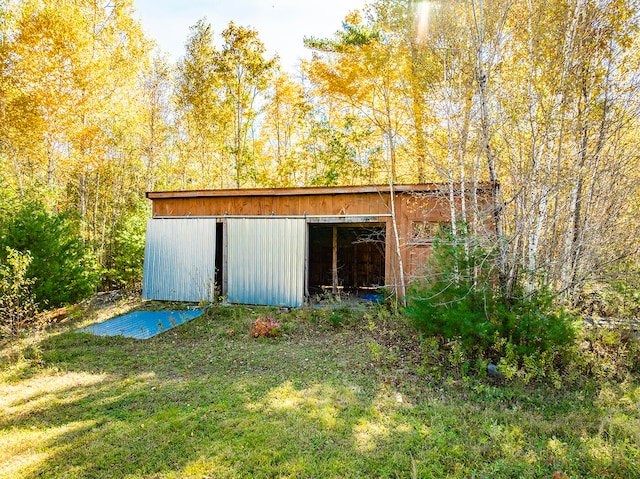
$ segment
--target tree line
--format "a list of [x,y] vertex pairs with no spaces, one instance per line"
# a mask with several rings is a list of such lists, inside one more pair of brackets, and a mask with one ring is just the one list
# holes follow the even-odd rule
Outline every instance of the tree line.
[[[143,192],[157,190],[440,182],[450,185],[450,192],[482,183],[491,184],[492,229],[497,232],[497,268],[502,288],[550,288],[573,304],[592,285],[638,282],[640,179],[638,164],[638,0],[453,0],[447,1],[373,0],[361,12],[351,12],[330,38],[306,38],[305,43],[312,53],[295,74],[282,70],[277,57],[269,58],[256,30],[231,23],[221,32],[214,32],[205,18],[192,25],[182,56],[175,64],[157,50],[134,17],[134,0],[5,0],[0,7],[0,176],[2,187],[2,244],[15,247],[6,234],[25,208],[38,211],[41,218],[63,215],[70,226],[66,229],[94,259],[92,284],[105,288],[135,284],[140,278],[141,251],[148,208]],[[460,204],[463,218],[472,220],[479,200],[471,195]],[[452,203],[452,233],[465,229]]]

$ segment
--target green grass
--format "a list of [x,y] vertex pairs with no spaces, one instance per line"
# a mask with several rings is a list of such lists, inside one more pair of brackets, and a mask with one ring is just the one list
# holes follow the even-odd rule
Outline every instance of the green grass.
[[[591,384],[581,390],[560,391],[539,387],[526,388],[452,376],[436,381],[424,373],[419,343],[413,330],[383,310],[343,313],[339,322],[332,311],[300,310],[287,313],[268,308],[218,307],[199,318],[150,340],[96,337],[73,332],[79,327],[139,305],[132,301],[90,310],[77,309],[70,319],[23,344],[24,359],[8,364],[9,347],[5,347],[0,383],[0,478],[70,478],[395,477],[552,477],[557,470],[569,477],[640,477],[640,418],[636,384]],[[284,336],[274,339],[249,337],[250,321],[269,312],[283,324]]]

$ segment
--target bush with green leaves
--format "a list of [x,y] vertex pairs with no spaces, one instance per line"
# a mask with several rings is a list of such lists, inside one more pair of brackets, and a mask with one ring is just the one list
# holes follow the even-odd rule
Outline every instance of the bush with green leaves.
[[100,281],[100,268],[89,246],[84,244],[80,236],[79,222],[71,212],[51,213],[40,201],[25,203],[16,207],[14,211],[6,213],[2,219],[0,238],[0,260],[6,260],[5,246],[21,251],[29,251],[33,259],[27,269],[27,276],[35,278],[33,292],[39,304],[47,308],[51,308],[73,303],[83,299],[94,293]]
[[115,237],[110,247],[107,270],[105,274],[103,286],[108,287],[123,288],[131,290],[140,289],[142,281],[144,258],[146,223],[149,213],[146,204],[140,204],[132,213],[124,217],[116,227]]
[[479,359],[497,362],[508,353],[517,367],[522,367],[540,354],[549,351],[544,358],[547,362],[550,354],[554,362],[563,361],[562,348],[572,342],[575,336],[572,317],[553,304],[552,295],[546,290],[528,292],[518,286],[514,287],[508,296],[501,290],[497,276],[496,254],[479,240],[462,229],[455,237],[447,230],[441,230],[434,241],[432,255],[429,264],[428,274],[424,279],[413,284],[409,290],[406,314],[413,319],[417,328],[427,336],[439,337],[446,342],[454,341],[460,344],[472,363]]
[[640,318],[640,273],[633,273],[635,265],[629,264],[627,266],[630,273],[625,275],[623,280],[618,279],[608,282],[597,282],[587,285],[578,297],[576,307],[584,314],[589,316],[623,318]]
[[22,252],[6,247],[6,259],[0,263],[0,337],[18,338],[24,329],[36,322],[37,314],[37,304],[32,289],[35,280],[27,276],[27,270],[33,259],[29,252]]
[[629,326],[619,326],[587,327],[580,330],[578,337],[579,353],[572,367],[576,375],[591,377],[600,380],[622,382],[630,378],[636,378],[640,376],[640,338],[637,332]]

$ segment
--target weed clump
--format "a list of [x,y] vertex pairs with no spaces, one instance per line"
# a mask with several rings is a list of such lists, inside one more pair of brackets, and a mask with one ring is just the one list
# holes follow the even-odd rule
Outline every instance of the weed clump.
[[576,376],[587,376],[599,381],[612,381],[623,382],[630,377],[637,378],[640,373],[640,339],[635,331],[627,327],[599,328],[583,328],[578,335],[577,344],[578,354],[575,355],[575,360],[571,366],[572,373]]
[[280,336],[281,332],[281,324],[269,315],[264,317],[260,317],[251,323],[250,330],[250,335],[256,338],[261,337],[275,337]]

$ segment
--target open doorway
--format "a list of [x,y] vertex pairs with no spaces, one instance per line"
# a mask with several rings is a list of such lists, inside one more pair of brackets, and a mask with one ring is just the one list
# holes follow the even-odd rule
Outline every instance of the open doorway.
[[386,229],[384,224],[363,224],[309,224],[308,277],[308,291],[311,296],[327,293],[349,293],[359,296],[374,292],[385,284],[385,243]]
[[224,261],[223,256],[224,258],[224,223],[220,221],[216,223],[216,238],[215,242],[216,246],[215,255],[215,296],[216,300],[225,293],[223,290],[223,283],[224,273],[223,269]]

